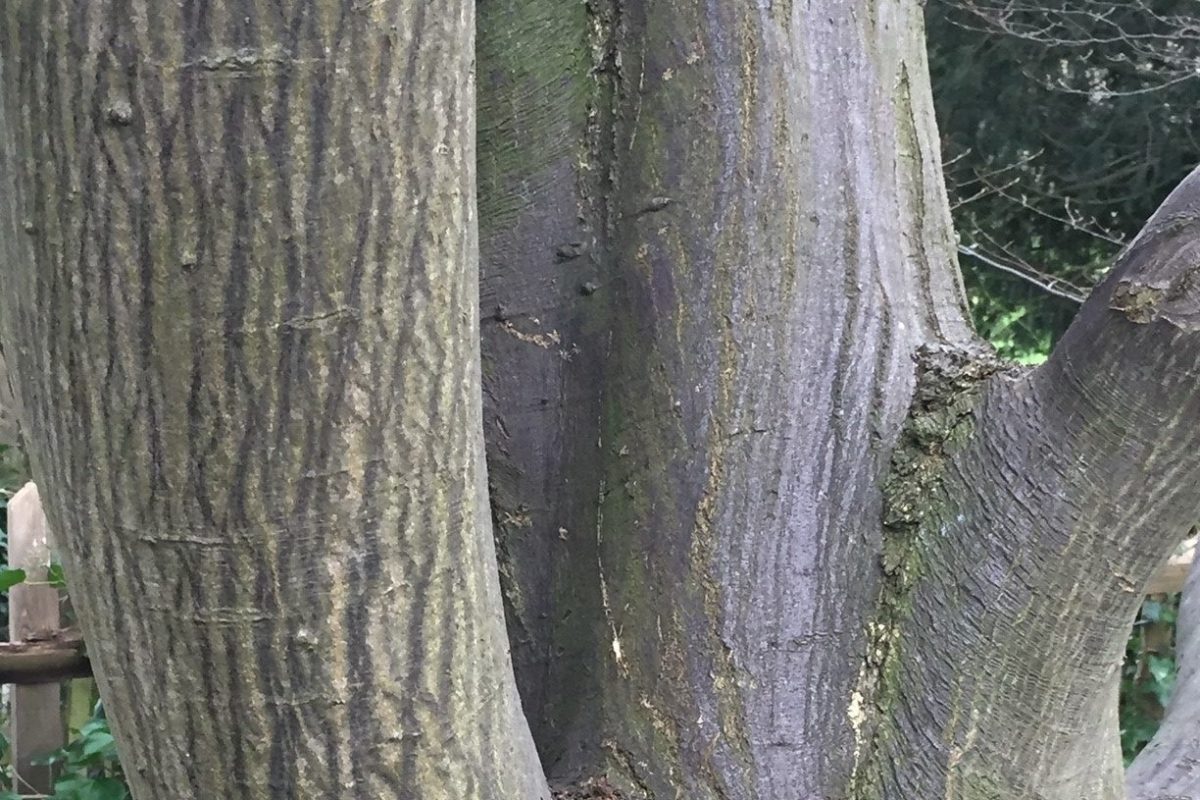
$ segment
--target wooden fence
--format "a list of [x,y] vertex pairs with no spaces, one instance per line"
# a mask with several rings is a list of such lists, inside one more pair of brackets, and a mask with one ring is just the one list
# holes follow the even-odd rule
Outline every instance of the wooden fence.
[[9,567],[25,571],[25,580],[9,591],[9,642],[0,646],[0,682],[11,685],[9,689],[9,738],[15,792],[24,795],[52,794],[54,779],[52,767],[32,761],[64,746],[67,726],[63,716],[62,681],[91,675],[90,666],[84,654],[82,637],[75,630],[62,627],[62,597],[58,588],[51,584],[49,571],[53,553],[52,541],[36,485],[28,482],[8,502]]

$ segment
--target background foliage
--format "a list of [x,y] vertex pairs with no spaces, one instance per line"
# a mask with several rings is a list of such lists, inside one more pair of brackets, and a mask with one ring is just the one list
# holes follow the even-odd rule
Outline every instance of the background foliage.
[[1200,119],[1200,86],[1195,67],[1200,54],[1200,4],[1195,0],[1118,0],[1035,0],[1018,4],[1003,0],[936,0],[927,7],[929,53],[947,180],[963,249],[963,267],[980,331],[995,341],[1003,354],[1021,359],[1044,353],[1071,320],[1078,302],[1173,187],[1197,164],[1200,148],[1196,133]]
[[[54,793],[48,800],[128,800],[130,794],[125,784],[116,749],[101,703],[97,702],[89,719],[76,730],[70,730],[68,744],[59,751],[46,754],[43,762],[57,764],[59,770]],[[10,445],[0,444],[0,563],[8,564],[7,503],[13,493],[29,479],[28,467],[22,455]],[[7,639],[8,623],[7,590],[21,579],[14,570],[0,570],[0,628]],[[8,737],[0,732],[0,785],[12,787],[13,781]],[[16,792],[0,790],[0,800],[17,800],[24,796]],[[51,570],[51,582],[62,583],[61,568],[56,565]],[[7,722],[8,705],[6,696],[2,721]]]

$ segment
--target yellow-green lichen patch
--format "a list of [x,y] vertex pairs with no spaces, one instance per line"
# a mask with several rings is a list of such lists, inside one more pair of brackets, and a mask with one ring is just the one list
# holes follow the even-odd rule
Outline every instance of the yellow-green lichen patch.
[[893,451],[891,469],[883,484],[883,538],[881,561],[883,576],[875,613],[867,625],[864,664],[846,713],[856,735],[855,767],[849,793],[854,800],[867,800],[879,797],[879,756],[890,731],[888,720],[898,699],[902,629],[910,611],[911,595],[922,570],[922,531],[946,515],[948,502],[942,487],[947,461],[969,436],[983,383],[994,374],[1012,368],[986,347],[966,348],[939,346],[922,348],[917,355],[917,380],[908,418]]

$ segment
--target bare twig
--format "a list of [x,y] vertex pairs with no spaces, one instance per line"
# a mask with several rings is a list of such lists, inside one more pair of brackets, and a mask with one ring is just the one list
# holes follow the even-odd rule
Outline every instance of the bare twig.
[[960,254],[970,256],[986,266],[1008,273],[1028,282],[1053,295],[1081,304],[1086,300],[1087,292],[1063,280],[1033,269],[1007,263],[981,252],[975,245],[959,245],[958,250]]

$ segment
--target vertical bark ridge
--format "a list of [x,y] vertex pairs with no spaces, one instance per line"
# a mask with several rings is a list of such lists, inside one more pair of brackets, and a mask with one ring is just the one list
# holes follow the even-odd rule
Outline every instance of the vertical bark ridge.
[[0,97],[3,257],[11,282],[2,319],[31,427],[40,434],[31,456],[60,532],[93,656],[136,797],[547,797],[510,673],[487,509],[480,433],[472,52],[473,4],[229,1],[164,4],[135,0],[11,2],[0,15]]

